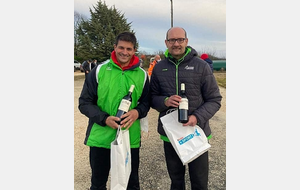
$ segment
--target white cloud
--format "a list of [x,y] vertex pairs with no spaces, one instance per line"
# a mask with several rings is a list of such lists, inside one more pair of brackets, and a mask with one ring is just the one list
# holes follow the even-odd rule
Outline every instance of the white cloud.
[[[226,9],[225,0],[177,0],[173,0],[173,20],[174,26],[180,26],[186,29],[189,39],[190,44],[195,44],[195,47],[204,46],[209,46],[214,47],[218,51],[222,51],[223,56],[226,51]],[[128,22],[132,22],[132,28],[135,32],[140,44],[140,48],[147,50],[157,50],[148,53],[152,53],[166,48],[164,42],[166,32],[171,26],[171,5],[170,0],[154,0],[150,1],[142,0],[132,0],[128,3],[124,3],[124,0],[106,0],[105,2],[109,8],[114,5],[122,13],[123,13]],[[90,17],[89,8],[87,8],[97,4],[97,0],[74,0],[74,9],[85,16]],[[216,43],[216,41],[220,41],[222,43]]]

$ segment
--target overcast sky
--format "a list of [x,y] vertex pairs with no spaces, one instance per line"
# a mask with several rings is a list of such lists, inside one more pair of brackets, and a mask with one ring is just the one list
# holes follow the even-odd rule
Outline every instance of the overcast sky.
[[[215,53],[216,56],[222,57],[226,57],[226,0],[173,0],[173,26],[179,26],[184,28],[187,32],[190,46],[201,52],[205,50],[209,53]],[[165,51],[166,47],[164,41],[166,32],[171,26],[171,0],[153,0],[149,1],[143,0],[132,0],[127,2],[123,0],[106,0],[105,2],[109,8],[114,5],[122,13],[123,13],[128,22],[132,22],[131,28],[135,31],[139,44],[139,51],[145,51],[149,53],[154,53],[160,50]],[[97,3],[97,0],[74,0],[74,10],[90,19],[89,8],[93,8]]]

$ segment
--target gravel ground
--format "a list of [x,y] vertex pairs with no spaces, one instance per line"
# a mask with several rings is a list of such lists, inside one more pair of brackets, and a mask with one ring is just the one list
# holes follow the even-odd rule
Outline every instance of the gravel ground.
[[[166,190],[170,188],[170,180],[167,172],[164,155],[163,147],[163,143],[160,139],[156,129],[157,124],[158,112],[152,109],[151,108],[148,114],[149,120],[149,134],[148,138],[142,138],[142,145],[140,151],[140,184],[141,190]],[[85,190],[89,189],[91,172],[89,164],[89,148],[83,144],[88,120],[84,115],[82,115],[78,109],[78,100],[84,81],[84,74],[78,71],[74,73],[74,190]],[[209,151],[209,162],[210,166],[209,179],[209,190],[222,190],[226,189],[226,89],[221,87],[220,90],[223,97],[222,102],[222,107],[210,121],[213,136],[210,140],[211,147]],[[186,169],[186,178],[187,180],[186,189],[190,190],[190,187],[188,171]]]

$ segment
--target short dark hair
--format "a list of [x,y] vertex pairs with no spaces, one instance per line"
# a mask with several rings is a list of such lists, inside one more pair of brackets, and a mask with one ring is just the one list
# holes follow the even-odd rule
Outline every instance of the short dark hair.
[[122,32],[124,33],[120,33],[117,37],[116,40],[115,45],[117,45],[119,41],[124,41],[131,42],[134,46],[135,49],[136,47],[137,40],[134,33],[130,32]]

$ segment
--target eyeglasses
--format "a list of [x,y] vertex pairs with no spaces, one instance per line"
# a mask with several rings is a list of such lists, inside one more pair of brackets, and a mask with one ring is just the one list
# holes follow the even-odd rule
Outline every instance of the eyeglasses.
[[176,39],[168,39],[167,41],[171,44],[175,44],[176,41],[180,44],[184,42],[185,40],[185,38],[180,38]]

